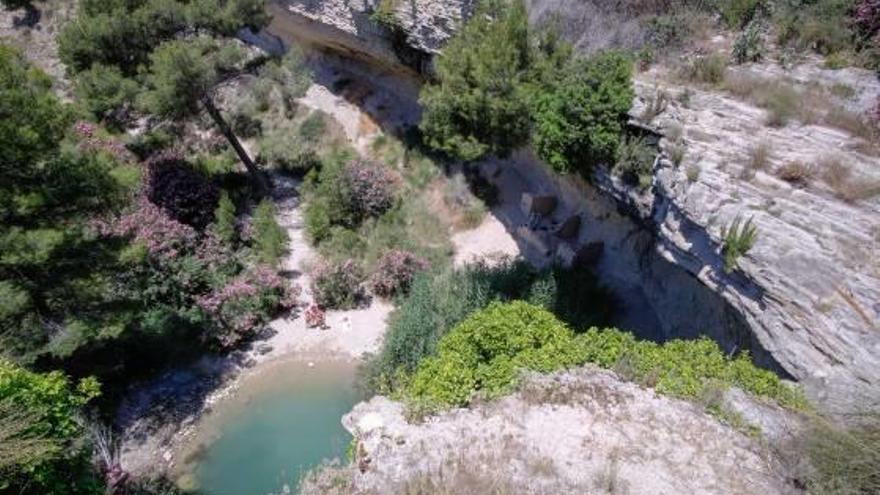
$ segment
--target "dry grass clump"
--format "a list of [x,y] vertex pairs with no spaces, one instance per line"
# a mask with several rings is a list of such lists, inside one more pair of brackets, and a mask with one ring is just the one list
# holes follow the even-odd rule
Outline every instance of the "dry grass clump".
[[696,58],[679,69],[679,77],[686,81],[700,83],[715,85],[720,84],[724,81],[727,72],[728,58],[718,53]]
[[822,158],[818,164],[818,167],[822,174],[823,180],[831,189],[838,198],[848,202],[854,202],[869,199],[880,194],[880,181],[872,180],[868,180],[854,176],[851,167],[843,164],[839,158],[834,156],[827,156]]
[[668,106],[669,96],[666,90],[661,88],[655,88],[653,94],[649,94],[646,100],[646,105],[640,117],[641,122],[647,125],[651,123],[656,117],[664,112]]
[[769,143],[765,141],[761,141],[749,150],[748,160],[739,177],[744,180],[751,180],[758,171],[762,171],[767,169],[772,155],[771,147]]
[[828,125],[845,131],[856,137],[863,139],[870,143],[880,141],[880,129],[874,125],[865,118],[858,114],[839,107],[834,107],[827,112],[823,120]]
[[810,493],[835,494],[873,494],[880,493],[880,418],[876,413],[860,419],[858,423],[847,428],[832,424],[821,418],[814,418],[808,428],[795,439],[780,449],[780,456],[791,472],[790,476],[804,485]]
[[806,95],[797,90],[790,84],[782,81],[765,79],[761,77],[742,74],[731,74],[724,80],[722,88],[736,97],[752,102],[767,111],[766,124],[772,127],[785,127],[794,117],[805,123],[810,123],[816,120],[814,105],[805,105]]
[[763,170],[767,169],[772,153],[771,148],[769,143],[765,141],[762,141],[752,148],[750,152],[748,166],[753,170]]
[[797,187],[807,187],[815,175],[815,171],[813,166],[800,161],[790,161],[779,167],[776,171],[776,176],[781,179]]

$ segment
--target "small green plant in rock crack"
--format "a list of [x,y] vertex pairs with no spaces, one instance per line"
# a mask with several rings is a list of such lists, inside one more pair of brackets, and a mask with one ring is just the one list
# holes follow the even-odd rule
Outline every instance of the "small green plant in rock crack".
[[726,228],[723,228],[721,233],[723,240],[722,254],[724,259],[724,271],[729,272],[736,268],[738,259],[749,251],[755,244],[757,237],[757,228],[753,223],[753,218],[749,218],[744,224],[741,217],[737,216]]

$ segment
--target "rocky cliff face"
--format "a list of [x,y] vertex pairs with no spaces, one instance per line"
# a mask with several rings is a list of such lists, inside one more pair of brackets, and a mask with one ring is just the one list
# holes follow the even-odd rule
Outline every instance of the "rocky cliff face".
[[[604,242],[605,254],[599,269],[619,293],[642,301],[656,316],[640,322],[660,328],[658,338],[709,334],[729,350],[750,349],[762,364],[778,369],[803,383],[809,395],[831,413],[880,407],[880,197],[864,194],[880,177],[880,162],[876,146],[839,127],[793,120],[783,127],[766,126],[767,111],[722,91],[683,86],[657,71],[639,75],[633,118],[641,118],[648,103],[663,91],[669,98],[664,110],[647,125],[668,136],[660,142],[665,153],[656,164],[652,187],[646,193],[633,192],[608,175],[600,174],[596,186],[552,176],[526,152],[500,167],[487,164],[490,175],[499,167],[526,184],[524,191],[558,195],[561,214],[583,214],[584,221],[579,243]],[[328,47],[357,52],[358,58],[401,64],[387,31],[377,30],[370,16],[376,5],[360,2],[286,0],[278,3],[283,9],[283,22],[313,26],[298,33],[299,40],[319,30]],[[880,82],[869,72],[852,70],[829,71],[811,60],[789,71],[770,63],[735,70],[782,82],[821,101],[802,100],[801,105],[856,110],[880,93]],[[421,52],[436,53],[473,6],[466,2],[393,2],[408,45]],[[722,230],[736,217],[751,218],[759,231],[756,246],[740,259],[738,269],[728,273],[722,266]],[[780,179],[782,168],[794,163],[807,165],[812,173],[809,185]],[[626,25],[594,21],[597,31],[606,28],[602,40],[626,37]],[[755,170],[750,169],[751,156],[759,146],[768,149],[768,158]],[[853,198],[839,188],[862,184],[862,197]],[[532,2],[533,18],[549,8],[547,2]],[[587,50],[596,44],[585,34],[576,40]],[[533,238],[519,238],[523,250],[536,246]],[[839,162],[846,171],[828,172],[831,162]],[[684,159],[674,163],[670,156],[683,153]],[[520,219],[508,218],[512,232]]]
[[[439,2],[435,0],[275,0],[270,6],[277,20],[272,28],[277,34],[303,42],[340,51],[359,58],[366,58],[378,63],[402,65],[418,72],[429,72],[433,54],[438,52],[464,19],[468,17],[474,8],[475,0],[460,0]],[[384,16],[375,15],[380,10]]]
[[[688,88],[691,98],[686,105],[673,100],[652,124],[668,134],[662,143],[666,152],[655,167],[654,186],[641,215],[657,230],[658,251],[671,262],[680,265],[739,310],[760,343],[786,371],[803,383],[810,395],[831,412],[880,407],[880,235],[880,159],[877,147],[848,131],[828,125],[818,115],[814,124],[793,119],[783,127],[767,127],[767,111],[723,92]],[[880,83],[868,71],[822,69],[809,62],[790,72],[768,64],[737,69],[742,76],[784,81],[800,93],[812,92],[825,101],[802,101],[820,113],[830,102],[831,108],[859,107],[858,98],[869,100],[880,91]],[[721,263],[722,230],[738,216],[753,219],[759,236],[754,247],[739,262],[739,270],[726,274]],[[647,101],[656,97],[659,74],[643,74],[636,83],[640,97],[632,113],[639,115]],[[853,87],[853,96],[840,102],[820,88]],[[786,167],[805,167],[810,176],[802,181],[784,180]],[[668,158],[674,146],[683,146],[684,155],[679,164]],[[660,82],[671,95],[681,94],[685,87]],[[761,149],[767,152],[763,163],[756,163],[754,156]]]
[[[342,420],[356,438],[355,469],[323,476],[308,486],[304,493],[464,493],[555,493],[691,493],[710,494],[797,493],[780,474],[780,468],[757,441],[721,423],[692,404],[665,398],[631,383],[621,382],[614,374],[591,367],[565,373],[527,378],[519,393],[491,403],[441,414],[416,425],[405,420],[403,405],[379,396],[360,404]],[[351,479],[348,491],[330,489],[338,475]]]

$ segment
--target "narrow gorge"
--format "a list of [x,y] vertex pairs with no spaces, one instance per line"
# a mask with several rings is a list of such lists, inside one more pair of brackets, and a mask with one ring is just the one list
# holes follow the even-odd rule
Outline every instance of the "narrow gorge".
[[[506,162],[481,164],[483,173],[502,186],[509,207],[498,217],[526,255],[539,264],[549,263],[560,254],[555,246],[518,229],[529,220],[519,208],[520,193],[553,196],[560,200],[552,221],[560,222],[575,214],[584,220],[574,246],[602,245],[598,271],[632,314],[626,325],[642,337],[657,340],[708,335],[730,352],[749,350],[759,364],[798,381],[826,411],[846,413],[856,409],[870,410],[880,404],[880,340],[877,326],[880,296],[878,201],[845,202],[828,190],[808,190],[787,184],[766,170],[749,179],[743,171],[751,149],[766,141],[776,150],[772,166],[820,155],[834,149],[846,163],[859,164],[854,174],[874,182],[880,173],[878,158],[846,144],[860,139],[837,128],[810,123],[774,130],[762,137],[765,110],[722,91],[693,89],[680,84],[665,69],[653,69],[636,76],[637,98],[631,112],[633,125],[646,130],[660,146],[653,184],[641,193],[601,170],[594,184],[554,174],[525,149]],[[471,2],[392,2],[398,24],[390,28],[372,20],[379,5],[368,2],[274,2],[275,19],[268,32],[287,42],[294,41],[353,58],[410,81],[417,74],[430,78],[432,58],[474,8]],[[760,80],[783,78],[804,91],[847,85],[858,98],[839,103],[861,109],[880,94],[880,84],[871,72],[857,69],[828,70],[811,60],[788,72],[770,64],[755,64],[737,70],[736,77]],[[557,11],[579,49],[590,52],[629,27],[598,7],[582,5]],[[721,229],[739,215],[753,217],[762,238],[737,270],[729,274],[723,267]],[[535,23],[556,11],[537,1],[530,9]],[[419,114],[413,111],[409,121],[386,122],[392,132],[417,123]],[[413,90],[400,93],[400,104],[417,109]],[[663,111],[646,123],[643,116],[663,97]],[[671,157],[674,148],[684,148],[684,159],[677,164]],[[685,92],[691,100],[687,106],[673,99]],[[596,32],[584,32],[584,19],[591,19]],[[413,51],[421,53],[419,66],[409,63]],[[713,40],[719,47],[731,41],[719,38]],[[822,94],[820,98],[838,101],[834,95]]]

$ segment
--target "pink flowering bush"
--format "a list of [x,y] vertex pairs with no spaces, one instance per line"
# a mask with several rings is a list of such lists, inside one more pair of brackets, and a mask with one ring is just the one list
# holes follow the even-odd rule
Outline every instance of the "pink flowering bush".
[[354,160],[346,165],[342,175],[343,188],[346,192],[349,205],[358,222],[364,218],[379,216],[393,206],[397,184],[397,179],[388,168],[378,164],[362,160]]
[[231,347],[267,323],[278,310],[285,306],[292,308],[298,305],[299,288],[288,285],[271,267],[261,265],[236,277],[218,289],[206,295],[198,297],[196,301],[199,307],[210,316],[215,332],[210,336],[219,343],[221,347],[227,348]]
[[74,132],[79,141],[79,145],[82,150],[92,152],[106,152],[121,162],[129,162],[134,158],[122,143],[112,138],[103,136],[99,129],[96,125],[86,121],[78,121],[74,126]]
[[312,303],[314,304],[309,305],[304,314],[306,324],[308,328],[324,328],[326,325],[326,316],[324,311],[319,305]]
[[312,291],[317,304],[323,308],[338,309],[350,309],[358,306],[365,301],[365,295],[362,284],[365,277],[361,269],[352,259],[339,263],[326,263],[318,267],[313,274]]
[[376,270],[370,278],[369,284],[373,293],[381,297],[389,298],[393,296],[407,291],[415,275],[419,272],[427,270],[430,266],[428,261],[410,252],[401,250],[390,250],[379,260]]
[[145,197],[141,197],[134,209],[111,221],[95,221],[94,225],[99,233],[104,236],[131,237],[134,241],[144,244],[151,254],[163,258],[173,258],[185,251],[189,251],[195,248],[197,241],[197,233],[194,229],[171,218]]

